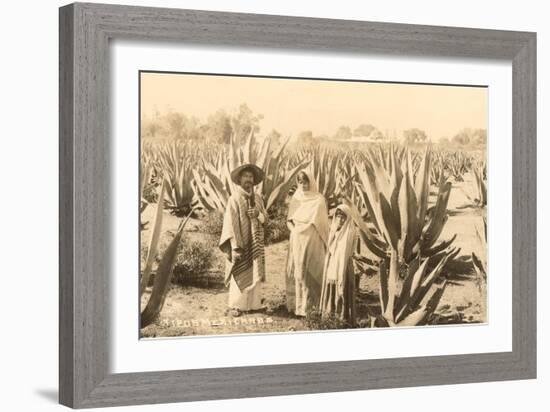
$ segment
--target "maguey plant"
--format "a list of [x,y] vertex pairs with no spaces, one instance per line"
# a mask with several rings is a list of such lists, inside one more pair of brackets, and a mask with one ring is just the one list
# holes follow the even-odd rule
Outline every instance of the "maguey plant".
[[[450,247],[457,235],[447,240],[437,243],[447,219],[447,206],[451,189],[450,182],[444,182],[439,186],[435,206],[428,208],[431,159],[431,149],[427,148],[420,158],[418,169],[414,174],[410,150],[390,145],[387,152],[369,150],[365,152],[363,164],[358,165],[359,182],[357,188],[367,213],[367,220],[361,223],[360,232],[363,242],[378,262],[378,270],[380,277],[380,292],[381,314],[378,324],[395,325],[421,324],[428,322],[443,292],[446,282],[441,276],[445,263],[457,255],[460,250]],[[359,209],[353,205],[354,213],[360,214]]]
[[[144,197],[145,190],[150,183],[153,170],[153,166],[149,156],[142,154],[140,169],[140,188],[139,186],[140,194],[140,215],[144,212],[149,204],[149,201]],[[144,222],[143,219],[140,219],[140,229],[142,230],[146,229],[148,222]]]
[[465,153],[461,151],[446,154],[444,160],[444,164],[445,168],[454,179],[457,182],[464,182],[464,175],[470,170],[471,166],[471,158]]
[[472,252],[472,262],[478,278],[478,285],[481,289],[481,284],[486,283],[487,279],[487,221],[485,216],[482,216],[482,225],[476,225],[476,232],[479,242],[479,246],[478,253]]
[[288,139],[274,152],[271,147],[271,139],[266,138],[260,144],[256,140],[252,132],[241,146],[236,145],[232,137],[226,152],[219,154],[215,164],[207,161],[203,161],[203,175],[197,170],[193,171],[198,203],[205,209],[209,211],[216,210],[223,212],[229,197],[233,191],[233,184],[230,177],[230,171],[245,163],[254,163],[264,171],[264,180],[254,189],[261,194],[267,211],[284,199],[293,183],[298,172],[307,166],[308,160],[301,160],[295,167],[290,168],[284,152]]
[[[174,236],[164,251],[157,266],[152,289],[145,308],[141,311],[140,324],[142,328],[147,326],[153,322],[158,316],[163,307],[173,271],[174,264],[176,259],[178,247],[182,239],[184,228],[193,210],[192,209],[186,219],[182,219]],[[143,296],[151,277],[153,266],[159,252],[159,242],[161,233],[163,217],[163,204],[166,182],[162,182],[159,197],[156,207],[145,263],[140,281],[140,296]]]
[[439,152],[432,152],[432,159],[430,171],[430,181],[431,185],[436,186],[440,186],[443,182],[447,180],[448,175],[446,171],[444,166],[443,155]]
[[194,191],[191,183],[193,176],[192,171],[196,168],[197,148],[188,143],[184,143],[180,141],[170,142],[158,146],[158,156],[157,160],[159,169],[162,171],[163,179],[166,183],[165,200],[164,207],[170,210],[173,215],[180,216],[187,215],[192,208],[192,204],[194,196]]
[[487,207],[487,171],[485,162],[479,162],[472,168],[475,180],[476,198],[475,196],[474,203],[479,207]]

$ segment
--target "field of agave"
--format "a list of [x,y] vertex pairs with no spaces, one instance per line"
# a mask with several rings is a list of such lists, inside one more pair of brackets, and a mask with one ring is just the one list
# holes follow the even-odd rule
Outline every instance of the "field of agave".
[[[141,323],[143,328],[157,318],[163,305],[173,268],[177,246],[181,240],[187,219],[208,219],[211,213],[223,212],[227,201],[234,189],[230,177],[230,170],[245,162],[255,163],[264,170],[265,180],[255,188],[262,196],[269,214],[275,215],[284,208],[295,187],[295,177],[300,170],[307,169],[315,176],[319,190],[326,198],[330,211],[339,203],[344,202],[351,206],[359,226],[360,240],[355,258],[356,273],[376,279],[379,308],[370,314],[367,326],[408,326],[436,323],[434,313],[445,291],[453,262],[459,258],[468,261],[482,283],[486,281],[486,236],[487,174],[485,151],[472,151],[428,145],[404,146],[397,143],[355,143],[319,141],[302,145],[285,142],[275,145],[268,139],[260,139],[251,134],[239,144],[233,138],[228,145],[187,143],[181,140],[159,141],[148,139],[142,140],[140,178],[141,212],[154,207],[153,219],[142,218],[141,227],[149,232],[147,255],[141,269],[141,289],[142,295],[154,270],[155,276],[151,294],[142,312]],[[477,210],[481,221],[478,230],[480,245],[471,256],[464,256],[456,245],[456,235],[446,239],[440,238],[449,217],[448,204],[451,192],[459,182],[464,183],[466,175],[471,183],[466,195],[469,203],[463,206]],[[167,212],[181,219],[176,235],[160,257],[158,246],[163,217]]]

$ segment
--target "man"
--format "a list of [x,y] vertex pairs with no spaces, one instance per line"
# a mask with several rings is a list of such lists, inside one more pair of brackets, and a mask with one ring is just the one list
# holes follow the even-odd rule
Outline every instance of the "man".
[[243,311],[257,310],[262,308],[261,284],[265,279],[264,231],[262,226],[266,223],[267,216],[261,196],[254,192],[254,186],[260,183],[264,177],[262,169],[252,164],[245,164],[231,172],[231,179],[235,183],[234,192],[228,200],[224,216],[223,226],[219,246],[227,257],[225,279],[225,285],[229,287],[229,293],[228,306],[234,316],[238,316]]

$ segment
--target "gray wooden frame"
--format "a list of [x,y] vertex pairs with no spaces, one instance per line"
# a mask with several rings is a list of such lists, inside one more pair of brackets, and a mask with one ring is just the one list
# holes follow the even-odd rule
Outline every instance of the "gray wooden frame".
[[[76,3],[60,8],[60,181],[59,399],[62,404],[76,408],[266,396],[535,378],[536,374],[536,33],[264,15]],[[108,204],[109,166],[108,124],[109,120],[109,40],[117,38],[183,42],[204,45],[211,44],[283,49],[438,56],[493,58],[511,61],[513,68],[513,348],[510,352],[373,360],[367,360],[137,373],[109,374],[108,329],[108,237],[109,217],[105,211]]]

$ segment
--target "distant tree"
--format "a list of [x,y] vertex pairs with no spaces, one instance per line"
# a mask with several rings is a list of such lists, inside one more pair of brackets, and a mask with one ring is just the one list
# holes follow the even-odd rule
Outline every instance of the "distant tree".
[[417,128],[412,128],[404,131],[403,134],[405,143],[409,144],[420,143],[425,142],[427,138],[426,132],[422,130]]
[[336,132],[334,136],[334,139],[339,140],[349,140],[352,136],[352,132],[349,126],[340,126]]
[[167,124],[168,128],[168,132],[171,137],[176,139],[180,139],[183,137],[185,124],[187,119],[183,114],[176,112],[170,112],[165,115],[165,120]]
[[203,136],[204,130],[198,118],[194,117],[188,117],[181,113],[177,112],[169,112],[164,117],[164,121],[169,137],[176,139],[195,140],[201,139]]
[[255,115],[252,111],[247,104],[241,104],[238,110],[231,118],[231,125],[235,138],[236,142],[240,144],[242,142],[246,139],[251,132],[258,132],[260,129],[259,122],[263,119],[263,115],[259,114]]
[[470,135],[471,137],[471,129],[466,128],[457,133],[452,139],[452,142],[455,144],[464,146],[469,144],[471,140]]
[[208,117],[207,121],[204,128],[205,137],[209,141],[215,142],[220,144],[229,143],[232,131],[231,120],[230,116],[223,110],[219,110]]
[[380,131],[376,129],[370,134],[369,138],[373,140],[378,140],[376,141],[385,140],[386,138],[386,136]]
[[159,119],[157,118],[152,119],[146,116],[144,116],[141,121],[141,137],[150,137],[154,138],[161,133],[162,129],[162,125]]
[[472,134],[472,143],[479,145],[486,145],[487,141],[487,130],[485,129],[475,129]]
[[461,145],[467,145],[470,143],[470,139],[468,135],[464,133],[459,133],[453,137],[452,141],[454,144]]
[[274,129],[265,137],[270,140],[273,147],[278,147],[281,143],[281,139],[282,135],[276,130]]
[[485,145],[487,141],[487,133],[486,129],[478,128],[479,129],[464,128],[455,135],[452,140],[454,144],[463,145]]
[[448,138],[449,137],[441,137],[439,140],[439,144],[442,145],[449,145],[450,143],[450,142]]
[[183,137],[188,140],[198,140],[202,138],[201,124],[198,118],[194,117],[190,117],[192,118],[187,118],[184,124]]
[[307,130],[309,131],[303,131],[298,134],[297,139],[297,143],[302,144],[311,144],[313,141],[313,134],[311,130]]
[[154,138],[157,134],[158,133],[162,131],[162,125],[158,122],[154,120],[152,120],[146,125],[146,129],[149,135]]
[[372,132],[376,130],[376,129],[373,125],[369,124],[360,124],[353,132],[353,136],[369,136]]

